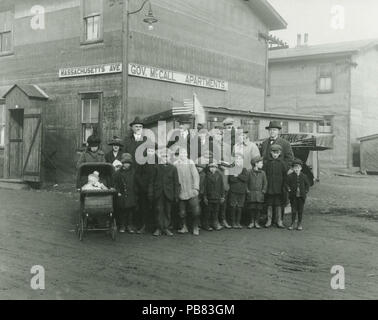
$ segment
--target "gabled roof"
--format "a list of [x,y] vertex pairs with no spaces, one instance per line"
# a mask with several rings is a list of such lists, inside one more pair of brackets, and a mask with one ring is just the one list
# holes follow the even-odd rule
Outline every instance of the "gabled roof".
[[266,25],[270,31],[284,29],[287,27],[287,23],[274,8],[267,0],[244,0],[247,1],[252,9],[256,14]]
[[49,97],[39,86],[35,85],[21,85],[15,84],[3,95],[4,99],[15,87],[17,87],[22,91],[29,97],[31,98],[47,100]]
[[349,41],[347,42],[331,43],[309,46],[305,46],[305,45],[293,48],[274,50],[269,51],[269,61],[276,62],[276,61],[297,60],[301,60],[313,58],[318,58],[332,56],[346,56],[354,54],[372,47],[378,46],[378,39],[364,39],[366,40]]

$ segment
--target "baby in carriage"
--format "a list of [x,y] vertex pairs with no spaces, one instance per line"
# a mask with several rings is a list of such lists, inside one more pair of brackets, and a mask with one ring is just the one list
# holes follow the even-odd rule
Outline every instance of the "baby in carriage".
[[88,179],[88,183],[83,186],[82,189],[83,190],[108,190],[108,189],[104,184],[99,181],[99,172],[97,171],[92,172],[94,173],[89,174]]

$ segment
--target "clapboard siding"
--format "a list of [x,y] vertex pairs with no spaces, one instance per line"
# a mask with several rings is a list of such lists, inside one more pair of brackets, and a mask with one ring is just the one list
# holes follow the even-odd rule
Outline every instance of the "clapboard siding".
[[[325,166],[331,166],[335,165],[346,166],[348,159],[348,137],[350,85],[350,68],[345,59],[331,59],[329,60],[312,60],[274,63],[269,63],[269,72],[270,76],[269,80],[270,86],[269,90],[270,94],[267,98],[267,111],[295,113],[317,115],[333,115],[333,125],[335,138],[333,150],[319,153],[319,158]],[[318,66],[325,63],[330,64],[334,71],[334,89],[332,93],[326,94],[320,94],[316,93],[317,87]]]
[[[130,17],[129,61],[194,74],[222,79],[229,82],[229,88],[227,92],[138,78],[129,77],[129,107],[127,111],[129,120],[137,115],[144,116],[170,108],[172,98],[178,101],[190,98],[194,91],[203,104],[223,106],[238,109],[260,111],[264,109],[266,49],[264,41],[258,40],[258,32],[268,32],[268,28],[244,0],[152,0],[153,10],[159,21],[152,32],[147,31],[146,24],[142,22],[146,10]],[[57,78],[59,68],[118,62],[122,62],[122,6],[120,1],[103,0],[103,42],[92,45],[82,45],[80,41],[82,32],[80,6],[81,0],[17,0],[8,2],[6,7],[14,10],[14,55],[0,57],[0,92],[4,92],[15,83],[39,85],[49,96],[43,115],[44,128],[43,150],[46,155],[54,154],[52,159],[57,168],[55,173],[48,161],[43,161],[48,179],[54,180],[56,175],[58,181],[73,180],[75,172],[75,164],[81,143],[80,138],[80,92],[99,91],[102,97],[101,130],[102,138],[105,142],[115,134],[120,134],[120,120],[122,101],[121,74],[62,79]],[[44,30],[33,30],[30,26],[31,15],[30,10],[34,5],[42,5],[46,10]],[[136,10],[142,1],[131,0],[129,10]],[[5,2],[0,0],[0,9]]]

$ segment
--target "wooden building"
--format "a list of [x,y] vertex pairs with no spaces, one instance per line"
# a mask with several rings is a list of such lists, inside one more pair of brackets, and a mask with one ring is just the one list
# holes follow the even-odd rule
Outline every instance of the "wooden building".
[[[123,1],[107,0],[0,0],[0,98],[16,84],[20,88],[27,86],[38,86],[49,98],[44,101],[41,166],[44,170],[42,180],[72,181],[75,171],[75,163],[78,153],[83,149],[87,136],[96,131],[105,142],[113,136],[121,134],[121,118],[128,122],[137,115],[142,117],[168,109],[172,98],[181,101],[196,92],[204,103],[249,110],[252,101],[254,111],[264,110],[268,44],[265,37],[270,31],[286,28],[286,23],[266,0],[247,1],[243,0],[150,0],[153,12],[159,21],[151,32],[143,21],[148,11],[148,5],[139,13],[129,15],[123,14]],[[9,130],[9,123],[3,123],[0,150],[0,176],[9,176],[3,163],[9,163],[9,157],[4,148],[7,144],[5,131]],[[9,113],[12,108],[5,100],[0,101],[1,121],[10,119]],[[129,11],[138,10],[144,1],[138,0],[128,0]],[[122,37],[122,24],[130,26],[129,37]],[[122,95],[126,85],[128,90],[125,107],[122,107]],[[122,70],[129,75],[126,84],[122,87]],[[20,164],[25,160],[26,155],[20,152]],[[22,109],[28,106],[15,102]],[[127,52],[121,54],[126,46]],[[17,176],[22,179],[23,172]]]
[[358,139],[360,143],[360,168],[362,172],[369,174],[378,174],[378,134],[373,134],[375,135],[370,135],[365,137],[361,137]]
[[378,99],[378,88],[376,84],[378,80],[378,40],[361,40],[352,42],[334,43],[314,46],[306,45],[300,45],[295,48],[279,50],[273,50],[269,52],[269,69],[266,111],[277,112],[301,113],[324,116],[325,120],[317,125],[317,133],[332,133],[335,137],[333,152],[324,152],[320,156],[325,166],[337,166],[342,167],[359,166],[359,144],[356,138],[376,133],[378,122],[378,110],[376,106]]
[[[320,170],[319,151],[323,151],[330,152],[333,147],[333,140],[334,136],[331,134],[319,136],[316,132],[317,126],[325,119],[320,116],[312,116],[300,114],[289,114],[265,112],[262,111],[258,112],[211,106],[203,106],[205,114],[205,121],[206,129],[210,130],[215,127],[222,126],[222,122],[227,118],[233,118],[235,122],[233,126],[248,129],[250,139],[259,145],[269,136],[268,132],[265,128],[269,125],[269,121],[278,120],[282,127],[281,133],[285,139],[291,142],[295,155],[305,161],[312,172],[315,180],[319,180]],[[145,127],[151,130],[157,138],[160,145],[165,145],[170,134],[169,131],[178,128],[180,121],[192,122],[193,124],[196,116],[195,112],[182,114],[175,113],[174,108],[169,110],[149,116],[144,119]],[[165,121],[166,129],[161,131],[168,134],[163,137],[159,136],[158,121]],[[310,141],[310,144],[304,145],[301,141]]]

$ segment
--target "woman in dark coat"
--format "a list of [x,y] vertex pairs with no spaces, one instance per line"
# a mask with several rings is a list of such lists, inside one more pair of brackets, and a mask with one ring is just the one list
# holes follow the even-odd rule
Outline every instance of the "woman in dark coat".
[[120,161],[121,159],[122,151],[121,150],[123,146],[122,142],[120,138],[116,136],[113,136],[113,139],[107,144],[110,146],[112,146],[112,150],[105,154],[105,160],[108,164],[109,163],[113,164],[115,160],[116,160]]

